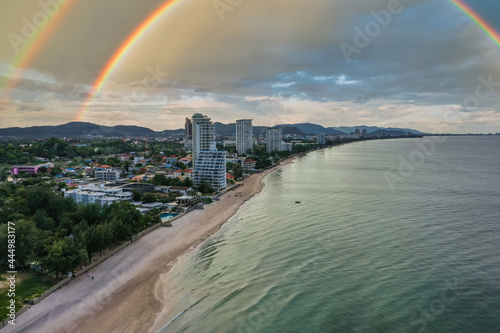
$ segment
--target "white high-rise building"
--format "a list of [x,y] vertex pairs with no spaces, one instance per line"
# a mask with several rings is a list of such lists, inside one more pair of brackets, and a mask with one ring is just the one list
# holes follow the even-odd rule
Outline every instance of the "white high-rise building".
[[201,114],[197,113],[192,116],[192,126],[193,130],[192,143],[192,157],[193,165],[196,165],[197,159],[200,151],[206,151],[210,150],[210,145],[215,139],[215,128],[210,118]]
[[317,134],[317,143],[320,144],[326,144],[326,140],[325,135],[324,133],[321,133]]
[[226,180],[226,159],[227,151],[217,151],[215,143],[214,141],[209,149],[209,150],[198,151],[198,158],[194,168],[194,172],[193,181],[195,185],[199,185],[204,181],[208,182],[215,191],[220,191],[226,188],[227,183]]
[[253,120],[249,119],[236,120],[236,143],[237,151],[239,155],[246,155],[248,150],[251,150],[253,146],[253,138],[252,121]]
[[268,152],[279,151],[283,150],[282,149],[282,128],[268,128],[266,133],[267,137],[267,141],[266,145],[267,149]]
[[192,120],[190,118],[186,118],[185,125],[185,147],[186,147],[190,148],[192,144],[193,130]]

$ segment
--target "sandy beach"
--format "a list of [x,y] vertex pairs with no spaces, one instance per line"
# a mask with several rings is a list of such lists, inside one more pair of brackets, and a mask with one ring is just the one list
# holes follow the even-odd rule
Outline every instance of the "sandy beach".
[[[32,307],[18,318],[15,326],[9,325],[1,331],[9,332],[155,332],[160,322],[155,323],[157,316],[169,306],[157,290],[157,283],[160,277],[167,274],[178,258],[193,249],[205,239],[219,230],[237,211],[241,205],[263,189],[263,177],[282,166],[292,163],[292,158],[283,162],[278,166],[247,178],[236,190],[223,195],[219,201],[209,205],[203,210],[195,210],[174,221],[172,228],[160,228],[141,238],[92,269],[89,274],[95,277],[94,281],[85,275],[81,276],[47,297],[40,303]],[[242,194],[236,197],[235,192]]]

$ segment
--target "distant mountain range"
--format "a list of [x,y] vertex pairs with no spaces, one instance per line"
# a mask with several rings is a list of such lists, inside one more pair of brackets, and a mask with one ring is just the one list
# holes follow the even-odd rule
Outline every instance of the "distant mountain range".
[[287,127],[291,126],[295,127],[304,132],[311,134],[318,134],[322,133],[326,134],[335,135],[348,134],[354,132],[357,128],[361,131],[366,128],[367,133],[371,133],[375,132],[380,133],[389,133],[396,132],[405,134],[408,132],[415,134],[424,134],[419,131],[411,129],[403,128],[388,128],[372,126],[364,126],[366,125],[347,127],[349,126],[333,127],[328,127],[326,128],[320,125],[308,123],[299,123],[301,124],[283,125],[278,125],[281,127]]
[[[85,122],[71,122],[66,124],[54,126],[35,126],[25,128],[15,127],[0,129],[0,138],[23,138],[42,139],[52,137],[56,137],[60,138],[65,137],[69,138],[84,137],[117,137],[121,138],[130,137],[146,137],[150,138],[172,136],[180,136],[184,135],[184,129],[158,131],[154,131],[148,128],[136,126],[106,126]],[[362,130],[366,128],[368,133],[392,135],[401,135],[410,132],[416,134],[422,134],[421,132],[412,129],[388,128],[362,126],[346,127],[324,127],[320,125],[308,123],[302,123],[298,124],[283,124],[277,126],[283,128],[283,134],[305,135],[309,134],[313,135],[321,133],[329,135],[336,135],[347,134],[353,132],[358,128]],[[235,134],[236,130],[236,123],[226,124],[214,122],[216,134],[222,136],[231,136]],[[253,126],[254,134],[259,135],[264,133],[268,127],[264,126]]]

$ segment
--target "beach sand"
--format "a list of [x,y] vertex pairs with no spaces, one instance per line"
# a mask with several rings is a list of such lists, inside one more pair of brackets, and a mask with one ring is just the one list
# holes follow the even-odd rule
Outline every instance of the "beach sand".
[[[179,257],[193,249],[205,239],[219,230],[237,211],[242,204],[263,189],[263,178],[278,167],[248,177],[240,187],[222,196],[220,200],[209,205],[203,210],[195,210],[174,221],[172,228],[160,228],[141,238],[94,268],[89,273],[93,280],[84,274],[49,296],[40,303],[34,306],[18,318],[15,326],[9,325],[1,331],[9,332],[142,332],[155,331],[161,327],[161,320],[157,321],[169,306],[158,292],[168,281],[159,279],[168,273]],[[282,162],[280,166],[292,163],[292,158]],[[241,196],[234,195],[241,192]]]

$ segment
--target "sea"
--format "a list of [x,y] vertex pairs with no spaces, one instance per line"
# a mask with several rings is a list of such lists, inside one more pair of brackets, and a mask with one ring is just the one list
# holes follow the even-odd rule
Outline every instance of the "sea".
[[359,142],[312,152],[266,176],[264,190],[242,206],[236,215],[218,232],[180,260],[168,275],[168,300],[174,303],[163,319],[161,332],[458,332],[500,332],[500,136],[454,136],[376,140]]

